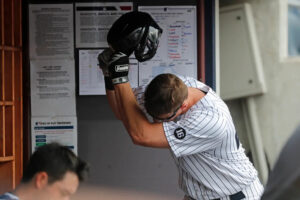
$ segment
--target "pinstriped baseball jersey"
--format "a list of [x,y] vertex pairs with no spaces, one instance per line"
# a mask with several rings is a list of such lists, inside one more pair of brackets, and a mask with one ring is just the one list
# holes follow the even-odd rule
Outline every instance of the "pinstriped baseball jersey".
[[[179,116],[173,121],[163,123],[165,134],[171,148],[171,151],[179,172],[179,186],[187,195],[195,199],[215,199],[234,194],[244,189],[257,179],[257,172],[245,154],[243,148],[238,139],[234,125],[228,108],[224,102],[216,94],[211,88],[193,78],[178,76],[189,87],[197,88],[207,93],[204,97],[194,105],[185,113]],[[146,87],[140,87],[135,90],[138,103],[146,114],[149,120],[152,118],[145,112],[143,94]]]

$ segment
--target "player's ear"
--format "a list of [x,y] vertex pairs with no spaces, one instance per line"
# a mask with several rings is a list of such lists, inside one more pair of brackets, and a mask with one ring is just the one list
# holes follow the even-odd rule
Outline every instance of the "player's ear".
[[182,103],[182,104],[180,108],[181,110],[186,111],[186,110],[188,106],[188,104],[186,100]]
[[34,182],[35,186],[37,189],[41,189],[45,187],[48,183],[48,178],[49,178],[47,173],[45,172],[39,172],[35,175]]

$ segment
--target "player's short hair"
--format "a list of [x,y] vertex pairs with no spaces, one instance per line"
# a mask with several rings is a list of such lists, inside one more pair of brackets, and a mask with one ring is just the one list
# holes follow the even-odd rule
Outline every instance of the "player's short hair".
[[144,98],[146,111],[153,117],[157,117],[163,114],[167,114],[173,112],[182,105],[183,101],[187,98],[188,94],[188,89],[181,79],[176,76],[172,74],[167,73],[165,74],[161,74],[155,77],[150,83],[147,87],[145,93]]
[[49,175],[48,182],[50,184],[54,182],[61,180],[67,172],[72,172],[76,174],[79,180],[79,181],[83,181],[86,177],[88,173],[89,169],[88,164],[80,159],[67,147],[61,145],[57,143],[50,143],[37,148],[37,150],[33,153],[25,170],[22,179],[22,183],[26,183],[32,180],[35,175],[40,172],[45,172]]

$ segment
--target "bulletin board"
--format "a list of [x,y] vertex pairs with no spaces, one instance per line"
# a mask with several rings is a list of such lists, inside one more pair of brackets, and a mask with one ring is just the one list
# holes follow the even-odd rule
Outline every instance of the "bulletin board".
[[151,6],[136,4],[132,2],[105,2],[91,3],[87,2],[85,3],[75,3],[75,25],[76,29],[75,33],[76,47],[78,51],[79,59],[78,66],[79,64],[79,95],[105,95],[105,88],[103,75],[98,65],[97,56],[103,49],[108,47],[106,39],[107,34],[113,22],[123,14],[135,10],[149,13],[163,30],[158,49],[155,56],[151,60],[144,62],[138,62],[133,55],[130,58],[130,63],[129,80],[133,88],[147,83],[159,74],[166,73],[170,73],[197,78],[198,74],[197,51],[197,5],[161,5]]
[[[215,88],[215,59],[214,20],[214,10],[205,13],[205,9],[214,8],[214,1],[199,0],[179,1],[150,2],[146,1],[106,1],[102,2],[73,0],[63,1],[44,1],[31,0],[28,5],[34,7],[42,6],[56,14],[55,6],[60,5],[63,7],[72,7],[72,19],[67,17],[65,19],[61,11],[61,20],[69,20],[65,24],[69,23],[69,35],[63,35],[68,41],[43,43],[43,46],[54,44],[51,49],[45,49],[49,52],[56,51],[55,58],[62,58],[66,57],[74,59],[76,74],[76,95],[105,95],[104,82],[102,72],[99,68],[96,54],[107,48],[106,36],[113,22],[123,14],[134,10],[138,10],[148,12],[164,30],[160,42],[157,54],[152,60],[141,63],[137,62],[133,55],[131,58],[131,68],[129,73],[131,85],[134,87],[145,84],[158,74],[170,72],[179,75],[184,75],[193,77],[205,82],[213,88]],[[32,23],[33,27],[30,27],[29,33],[30,41],[30,60],[35,59],[39,53],[44,48],[38,48],[37,45],[41,44],[41,40],[33,38],[36,33],[35,23]],[[47,22],[46,18],[41,18],[39,23],[47,26]],[[42,19],[45,19],[45,24],[41,23]],[[63,45],[61,49],[56,47]],[[205,37],[210,39],[205,41]]]
[[[196,33],[197,39],[192,46],[196,48],[196,77],[215,89],[215,25],[214,19],[215,1],[209,0],[161,0],[157,1],[145,0],[124,1],[64,0],[27,0],[26,14],[29,15],[28,7],[31,5],[46,6],[50,4],[56,8],[44,8],[43,11],[52,10],[60,13],[64,23],[72,17],[72,23],[65,23],[65,33],[59,37],[66,41],[60,42],[50,41],[53,46],[56,42],[55,49],[45,49],[48,51],[37,51],[36,54],[40,55],[45,52],[59,53],[59,55],[54,55],[54,59],[45,59],[41,57],[29,59],[29,51],[24,53],[28,56],[28,62],[24,66],[24,73],[28,73],[24,80],[30,92],[30,67],[41,67],[32,71],[39,75],[48,74],[49,81],[54,82],[52,74],[61,74],[59,81],[67,84],[61,88],[54,88],[67,95],[70,101],[62,104],[63,109],[53,109],[47,106],[41,110],[35,110],[38,115],[33,116],[30,109],[31,99],[23,98],[29,109],[28,116],[24,121],[24,125],[28,126],[24,131],[24,144],[28,146],[45,142],[45,133],[51,130],[66,137],[60,139],[71,149],[78,149],[79,156],[91,163],[91,174],[88,181],[92,183],[110,186],[136,189],[173,195],[183,197],[177,187],[177,172],[168,150],[146,148],[134,146],[125,132],[123,126],[115,117],[109,106],[106,96],[97,94],[104,92],[104,87],[86,77],[95,76],[92,80],[101,79],[101,72],[95,73],[98,69],[97,62],[94,58],[104,49],[103,43],[104,33],[98,35],[96,44],[91,44],[90,39],[96,37],[92,29],[81,26],[84,30],[86,28],[85,36],[78,40],[76,20],[76,7],[80,7],[81,14],[86,10],[117,9],[113,3],[122,2],[122,9],[128,9],[129,2],[133,10],[137,10],[141,7],[155,6],[169,8],[176,6],[182,7],[191,6],[196,6]],[[31,41],[27,41],[32,30],[28,27],[24,26],[24,33],[29,34],[24,37],[24,46],[32,47]],[[86,86],[94,86],[86,91],[85,87],[79,87],[79,81],[89,81]],[[138,64],[134,58],[130,58],[130,66],[137,68]],[[138,76],[138,69],[129,71],[130,76]],[[105,23],[95,27],[100,31],[105,29]],[[93,24],[93,18],[85,18],[85,23]],[[79,75],[81,70],[90,74],[85,77]],[[131,86],[138,85],[138,81],[131,82]],[[96,6],[84,8],[88,3]],[[69,75],[73,73],[74,82]],[[45,17],[49,19],[50,15],[46,13]],[[23,19],[25,25],[28,16]],[[84,70],[88,67],[94,68],[91,70]],[[58,139],[49,137],[49,141]],[[36,82],[36,88],[41,88]],[[105,2],[107,6],[100,6]],[[69,112],[62,112],[67,108]],[[45,25],[40,22],[41,28]],[[41,77],[36,76],[36,81]],[[74,31],[69,32],[69,28]],[[68,44],[72,46],[70,50]],[[81,89],[82,95],[79,95]],[[50,35],[47,40],[51,39]],[[50,103],[58,104],[51,101]]]
[[[140,10],[150,13],[153,17],[164,30],[161,40],[161,45],[156,56],[148,62],[140,63],[131,55],[130,60],[130,67],[129,77],[132,88],[145,84],[158,74],[167,72],[194,77],[215,89],[215,65],[214,14],[214,7],[215,1],[205,0],[167,1],[107,1],[61,0],[27,0],[27,13],[29,18],[28,27],[28,64],[30,68],[28,77],[30,84],[31,97],[29,101],[31,112],[30,129],[32,134],[30,139],[32,146],[32,151],[39,145],[53,141],[65,141],[65,145],[73,148],[77,153],[77,129],[80,125],[80,119],[77,127],[77,118],[80,108],[84,105],[93,105],[85,101],[93,101],[97,98],[101,98],[100,102],[104,101],[105,90],[102,72],[98,67],[97,55],[107,47],[106,35],[113,22],[124,13],[134,10]],[[41,130],[43,124],[46,131],[51,129],[55,133],[61,133],[62,138],[44,137],[49,132]],[[60,129],[68,126],[53,126],[57,124],[71,124],[64,133]],[[158,15],[165,16],[159,19]]]

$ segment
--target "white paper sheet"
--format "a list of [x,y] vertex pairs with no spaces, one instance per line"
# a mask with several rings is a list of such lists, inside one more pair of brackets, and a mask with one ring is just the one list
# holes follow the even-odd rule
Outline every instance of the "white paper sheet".
[[[99,67],[98,62],[98,56],[103,50],[104,49],[99,49],[97,50],[79,50],[79,94],[82,95],[102,95],[106,94],[105,90],[105,86],[104,79],[102,71]],[[138,64],[136,59],[131,58],[130,60],[130,64],[129,79],[132,87],[137,87],[138,83],[137,84],[138,76]]]
[[164,31],[160,39],[159,47],[155,56],[150,60],[139,64],[139,85],[146,83],[158,74],[165,73],[173,73],[179,75],[185,75],[197,78],[197,41],[196,6],[142,6],[138,7],[138,11],[148,12]]
[[74,59],[73,17],[73,4],[29,4],[29,27],[30,55],[30,59],[50,59],[65,58]]
[[37,147],[53,142],[56,142],[69,148],[74,151],[75,154],[77,154],[77,117],[33,117],[31,120],[32,126],[31,130],[32,136],[32,152],[34,152]]
[[90,47],[99,48],[108,47],[106,38],[109,30],[111,26],[119,17],[125,13],[133,10],[133,2],[116,2],[114,3],[110,2],[108,3],[75,3],[75,13],[76,17],[75,21],[76,25],[76,47],[79,48],[92,48]]
[[40,60],[36,61],[30,61],[31,81],[31,106],[32,116],[76,116],[75,95],[75,77],[74,60]]
[[92,95],[105,94],[105,90],[104,79],[102,72],[99,67],[97,58],[98,56],[103,50],[79,50],[79,94],[82,95]]

